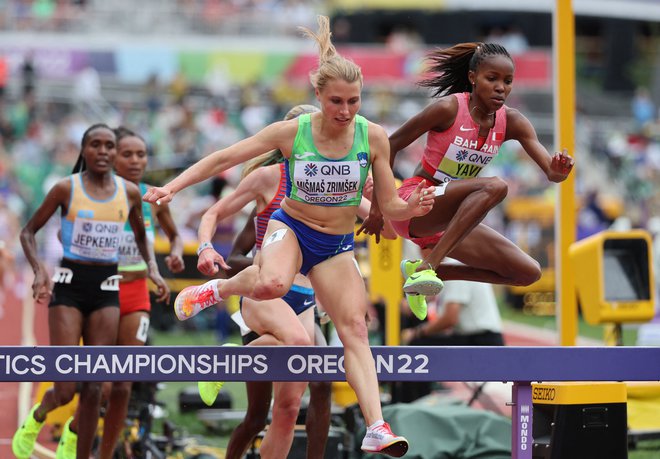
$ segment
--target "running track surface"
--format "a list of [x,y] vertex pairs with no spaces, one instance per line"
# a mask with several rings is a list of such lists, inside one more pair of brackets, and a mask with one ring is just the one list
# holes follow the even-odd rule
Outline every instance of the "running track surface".
[[[15,281],[5,289],[0,298],[4,297],[4,304],[1,304],[4,313],[0,319],[0,345],[4,346],[11,345],[21,345],[33,341],[33,344],[42,345],[48,345],[47,305],[43,304],[36,305],[33,309],[34,317],[32,321],[33,325],[30,330],[22,330],[24,313],[29,315],[30,311],[26,311],[23,304],[25,295],[31,298],[31,284],[25,284],[24,277],[17,274]],[[19,383],[1,383],[0,388],[0,437],[0,458],[13,458],[11,451],[11,438],[17,427],[19,407],[18,403]]]
[[[22,330],[23,316],[29,313],[29,307],[25,308],[23,302],[32,300],[25,300],[20,296],[31,295],[30,285],[24,283],[24,279],[17,279],[16,283],[4,293],[5,300],[3,306],[4,314],[0,319],[0,346],[28,344],[34,338],[34,344],[41,345],[48,345],[47,310],[46,304],[37,304],[34,308],[34,317],[32,329]],[[19,383],[1,383],[0,388],[0,413],[4,414],[0,419],[0,458],[7,458],[12,457],[11,448],[11,438],[17,427],[19,406],[18,401]],[[556,345],[556,340],[552,332],[546,332],[510,323],[505,323],[505,340],[508,345],[523,346],[539,346]],[[499,383],[488,384],[485,390],[487,396],[484,400],[496,403],[497,407],[505,414],[510,414],[510,407],[505,406],[505,402],[510,400],[510,389]],[[452,395],[465,399],[469,399],[471,392],[463,383],[445,383],[452,391]],[[55,449],[56,444],[49,441],[48,428],[43,430],[40,439],[41,444]],[[482,405],[478,399],[474,406]],[[32,389],[37,389],[35,384]]]

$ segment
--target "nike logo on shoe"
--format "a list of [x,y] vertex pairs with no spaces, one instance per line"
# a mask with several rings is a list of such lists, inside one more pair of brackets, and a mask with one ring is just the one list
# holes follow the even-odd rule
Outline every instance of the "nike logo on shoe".
[[461,130],[459,131],[466,132],[475,130],[475,128],[465,128],[462,124],[459,129]]

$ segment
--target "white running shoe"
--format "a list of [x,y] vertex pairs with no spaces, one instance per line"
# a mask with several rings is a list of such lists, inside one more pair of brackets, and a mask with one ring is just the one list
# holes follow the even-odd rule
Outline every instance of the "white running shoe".
[[184,288],[177,296],[174,303],[174,310],[177,317],[181,321],[186,320],[196,315],[203,310],[220,302],[222,299],[218,292],[218,285],[221,280],[214,279],[200,286],[192,286]]
[[372,428],[368,428],[361,446],[361,450],[365,452],[385,454],[394,457],[401,457],[405,455],[408,450],[409,446],[407,439],[401,436],[394,436],[388,423],[384,423]]

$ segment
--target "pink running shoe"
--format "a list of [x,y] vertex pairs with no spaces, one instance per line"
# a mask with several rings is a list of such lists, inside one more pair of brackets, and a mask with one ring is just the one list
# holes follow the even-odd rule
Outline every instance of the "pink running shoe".
[[214,279],[200,286],[190,286],[183,289],[177,296],[174,303],[174,308],[175,314],[180,321],[186,320],[196,315],[203,310],[220,302],[222,298],[219,294],[217,288],[219,280]]
[[405,455],[408,450],[409,446],[407,439],[401,436],[394,436],[388,423],[384,423],[374,428],[368,428],[360,449],[365,452],[385,454],[394,457],[401,457]]

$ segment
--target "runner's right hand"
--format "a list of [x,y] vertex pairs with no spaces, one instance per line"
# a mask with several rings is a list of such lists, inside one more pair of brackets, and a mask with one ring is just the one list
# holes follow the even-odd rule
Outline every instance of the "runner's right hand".
[[43,303],[48,302],[52,293],[53,287],[52,282],[45,270],[40,269],[36,272],[34,281],[32,285],[33,294],[33,298],[39,303]]

